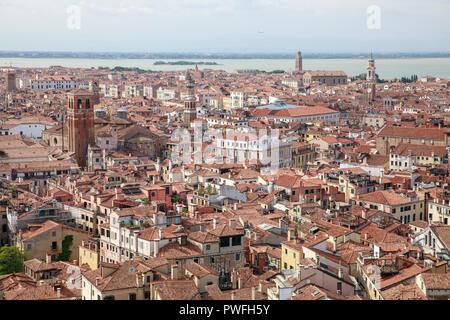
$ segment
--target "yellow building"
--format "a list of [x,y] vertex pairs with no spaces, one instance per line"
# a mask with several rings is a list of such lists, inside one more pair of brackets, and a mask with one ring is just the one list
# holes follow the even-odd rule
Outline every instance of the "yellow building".
[[80,208],[81,216],[81,218],[74,219],[76,224],[81,230],[92,233],[96,235],[100,235],[100,228],[99,226],[107,222],[107,217],[99,214],[96,214],[93,212],[89,210]]
[[98,268],[100,259],[99,258],[99,241],[91,238],[87,240],[82,242],[82,243],[79,247],[79,256],[78,260],[79,266],[86,264],[92,269],[90,270],[94,270]]
[[281,268],[284,269],[295,269],[297,265],[303,257],[303,246],[295,240],[290,240],[281,243],[282,247],[281,264]]

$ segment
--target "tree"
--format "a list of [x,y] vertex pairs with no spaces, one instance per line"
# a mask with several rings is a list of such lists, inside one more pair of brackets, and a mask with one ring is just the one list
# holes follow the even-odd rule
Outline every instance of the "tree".
[[173,194],[171,199],[172,205],[173,203],[177,203],[181,202],[181,197],[177,194]]
[[73,235],[66,235],[63,241],[62,242],[62,252],[58,255],[57,260],[60,261],[69,261],[72,251],[71,252],[70,248],[73,242]]
[[23,263],[26,259],[26,253],[20,250],[15,246],[10,246],[4,245],[0,250],[0,275],[9,274],[15,272],[23,272],[23,267],[24,267]]

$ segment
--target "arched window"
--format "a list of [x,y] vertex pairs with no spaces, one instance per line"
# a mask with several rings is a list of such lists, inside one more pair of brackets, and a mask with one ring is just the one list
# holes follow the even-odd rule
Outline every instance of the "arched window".
[[54,138],[54,144],[57,145],[58,141],[57,142],[57,138]]

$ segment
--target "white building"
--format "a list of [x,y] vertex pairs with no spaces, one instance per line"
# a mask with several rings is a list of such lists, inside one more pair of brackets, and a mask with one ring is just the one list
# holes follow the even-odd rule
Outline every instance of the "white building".
[[19,79],[18,82],[19,88],[35,90],[49,90],[62,89],[67,90],[74,89],[78,88],[78,84],[76,80],[66,77],[47,77],[49,78],[37,79]]
[[264,136],[259,137],[255,132],[251,132],[246,128],[242,128],[238,131],[236,131],[231,134],[226,134],[222,137],[217,138],[214,152],[227,158],[232,159],[238,163],[241,163],[249,161],[261,161],[263,165],[271,165],[271,159],[276,159],[274,152],[278,153],[278,166],[281,168],[285,168],[291,165],[292,154],[290,141],[276,137]]

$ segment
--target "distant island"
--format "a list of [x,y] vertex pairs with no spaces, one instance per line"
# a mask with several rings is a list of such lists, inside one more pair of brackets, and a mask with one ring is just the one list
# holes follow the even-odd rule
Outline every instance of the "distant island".
[[154,65],[219,65],[218,63],[214,62],[203,62],[181,61],[168,62],[164,61],[157,61],[152,64]]
[[139,73],[137,74],[147,73],[151,73],[155,71],[141,69],[137,67],[125,67],[117,66],[113,68],[107,67],[100,67],[102,66],[98,67],[98,70],[108,70],[120,72],[129,71],[133,71]]

